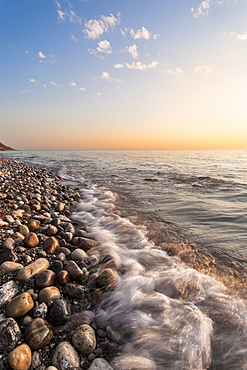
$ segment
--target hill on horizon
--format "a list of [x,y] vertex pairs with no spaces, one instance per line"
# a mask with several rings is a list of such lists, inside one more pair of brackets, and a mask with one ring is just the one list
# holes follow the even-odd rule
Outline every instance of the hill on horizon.
[[0,142],[0,151],[12,150],[16,150],[12,148],[8,146],[7,146],[4,144]]

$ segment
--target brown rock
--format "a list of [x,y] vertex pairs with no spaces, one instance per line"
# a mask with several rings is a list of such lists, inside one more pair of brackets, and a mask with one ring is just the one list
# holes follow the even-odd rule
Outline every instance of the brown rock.
[[6,261],[13,261],[13,262],[17,260],[18,258],[18,257],[14,252],[12,249],[8,248],[4,248],[0,253],[0,264],[1,264]]
[[63,285],[68,284],[70,280],[70,277],[68,272],[69,271],[63,270],[59,272],[57,276],[57,280],[58,284]]
[[96,340],[95,333],[92,327],[86,324],[85,324],[78,327],[72,337],[72,340],[73,344],[81,353],[86,354],[92,353],[95,350],[96,346]]
[[61,202],[59,202],[55,208],[56,211],[59,212],[63,211],[65,206],[65,204]]
[[59,242],[56,238],[52,236],[52,237],[47,238],[43,243],[43,248],[46,252],[51,254],[55,253],[55,252],[60,246]]
[[54,286],[50,286],[45,288],[44,288],[40,291],[39,296],[39,300],[41,303],[43,302],[56,301],[58,298],[59,300],[61,295],[58,288]]
[[34,231],[39,229],[40,225],[40,222],[38,220],[32,219],[28,221],[27,227],[28,227],[30,231]]
[[35,275],[44,270],[48,269],[49,265],[49,261],[47,259],[43,258],[40,258],[36,260],[36,261],[29,265],[25,267],[21,270],[19,271],[17,277],[17,281],[24,284],[27,283],[30,278]]
[[27,247],[31,247],[29,248],[35,247],[39,244],[39,240],[37,236],[34,232],[32,232],[26,236],[24,240],[24,245]]
[[6,316],[16,318],[20,317],[24,315],[35,306],[32,298],[28,291],[17,296],[10,301],[7,305],[5,313]]
[[66,266],[66,270],[68,271],[70,276],[74,279],[78,280],[82,277],[84,273],[83,272],[77,264],[73,261],[69,261]]
[[30,323],[26,329],[25,334],[26,341],[31,348],[35,350],[37,349],[44,348],[50,341],[53,335],[53,330],[52,332],[51,326],[47,321],[42,318],[36,318]]
[[17,347],[9,353],[8,358],[9,365],[11,366],[13,370],[28,370],[31,364],[32,360],[32,356],[30,347],[26,344],[25,343]]
[[20,225],[18,229],[20,233],[24,236],[26,236],[33,230],[29,230],[28,226],[24,225]]
[[36,275],[35,276],[35,282],[37,287],[40,288],[44,288],[50,286],[54,284],[55,277],[55,273],[51,270],[48,269],[41,272]]
[[59,344],[56,348],[55,352],[52,359],[52,363],[56,368],[60,370],[75,369],[79,369],[80,367],[80,363],[78,354],[69,342],[65,341],[60,343]]
[[0,268],[0,272],[1,271],[7,274],[10,273],[11,273],[21,270],[23,268],[22,264],[10,261],[5,261],[5,262],[1,264]]
[[56,226],[52,225],[48,225],[46,232],[46,235],[51,236],[55,236],[53,235],[57,234],[58,230]]
[[97,286],[106,290],[110,290],[112,289],[116,286],[118,281],[118,277],[117,273],[113,270],[109,268],[106,268],[100,273],[96,279],[96,284]]
[[78,248],[74,250],[71,254],[71,258],[75,261],[82,261],[88,258],[88,257],[87,253],[82,249]]

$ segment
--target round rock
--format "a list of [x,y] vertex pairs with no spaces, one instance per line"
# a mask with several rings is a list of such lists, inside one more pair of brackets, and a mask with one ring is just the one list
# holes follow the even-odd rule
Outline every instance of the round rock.
[[145,357],[140,356],[128,355],[122,355],[120,356],[115,358],[111,363],[114,369],[128,370],[132,369],[139,370],[156,370],[156,364],[152,361]]
[[8,352],[15,348],[17,343],[21,338],[22,334],[20,329],[16,321],[12,318],[8,318],[5,320],[0,321],[0,353]]
[[80,366],[78,353],[76,351],[69,342],[65,341],[59,344],[56,348],[55,352],[52,359],[52,364],[60,370],[66,370],[71,368],[74,369],[79,369]]
[[101,358],[96,358],[92,363],[88,370],[113,370],[113,369],[105,359]]
[[51,254],[55,253],[57,249],[58,249],[60,245],[58,240],[54,237],[52,236],[48,238],[44,241],[43,246],[43,248],[46,252]]
[[83,272],[77,264],[73,261],[69,261],[66,266],[66,270],[68,271],[70,276],[74,279],[77,280],[81,279],[84,274]]
[[79,326],[74,333],[72,337],[72,340],[73,344],[81,353],[86,354],[92,353],[95,350],[96,346],[96,340],[95,333],[92,327],[86,324]]
[[50,287],[43,288],[39,293],[39,300],[41,303],[44,302],[55,301],[58,299],[60,299],[60,292],[58,288],[54,286],[48,286]]
[[47,269],[48,270],[45,270],[36,275],[35,276],[35,282],[37,287],[40,288],[44,288],[50,286],[54,284],[55,277],[55,273],[51,270]]
[[21,294],[12,299],[7,305],[6,310],[5,312],[6,316],[16,318],[20,317],[24,315],[35,306],[32,298],[30,294],[27,292],[25,292]]
[[32,360],[32,356],[30,347],[26,344],[25,343],[17,347],[9,353],[8,358],[9,365],[11,366],[13,370],[28,370],[31,364]]
[[24,241],[24,245],[27,247],[31,248],[35,247],[39,244],[39,240],[37,235],[33,232],[29,233],[25,238]]
[[37,349],[44,348],[50,341],[53,335],[53,333],[51,329],[51,325],[45,320],[41,318],[36,318],[30,323],[26,329],[25,334],[26,341],[31,348],[35,350]]
[[52,324],[57,325],[61,325],[65,323],[65,322],[69,320],[71,313],[71,311],[70,306],[65,299],[57,299],[53,304],[51,308],[49,316],[49,320]]

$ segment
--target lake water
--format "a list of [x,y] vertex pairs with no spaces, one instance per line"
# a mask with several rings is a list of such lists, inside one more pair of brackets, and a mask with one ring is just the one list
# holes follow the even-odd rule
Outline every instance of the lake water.
[[[107,305],[110,325],[122,335],[121,352],[143,356],[154,361],[156,368],[177,370],[186,369],[247,369],[247,193],[247,150],[138,151],[23,151],[3,152],[3,156],[33,163],[58,170],[60,175],[65,181],[75,184],[80,188],[84,200],[74,216],[90,227],[90,233],[98,242],[103,253],[114,255],[121,263],[118,287],[108,298]],[[119,370],[122,365],[119,357]]]

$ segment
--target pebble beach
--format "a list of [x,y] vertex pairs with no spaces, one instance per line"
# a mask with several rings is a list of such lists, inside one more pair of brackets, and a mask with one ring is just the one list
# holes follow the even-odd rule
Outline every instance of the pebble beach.
[[88,369],[92,370],[101,369],[110,370],[115,368],[111,360],[116,355],[118,348],[113,330],[107,324],[107,318],[101,303],[114,288],[118,280],[114,258],[110,256],[102,256],[96,242],[87,235],[88,231],[83,222],[73,221],[73,213],[79,202],[83,202],[78,189],[64,184],[56,174],[42,168],[0,157],[0,369],[25,370],[29,369],[46,370]]

